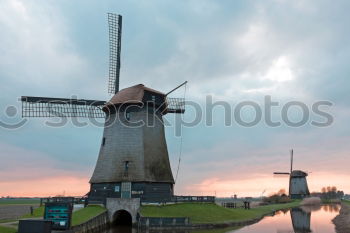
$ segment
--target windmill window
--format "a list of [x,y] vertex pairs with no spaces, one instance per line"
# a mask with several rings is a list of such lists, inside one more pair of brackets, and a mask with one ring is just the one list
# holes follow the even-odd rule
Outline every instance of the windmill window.
[[128,172],[129,166],[129,161],[125,161],[124,164],[124,168],[125,172]]
[[126,120],[128,120],[129,121],[131,116],[130,112],[126,112]]
[[152,101],[155,101],[155,96],[150,97],[152,98]]
[[103,147],[105,144],[106,139],[107,138],[103,137],[102,144]]

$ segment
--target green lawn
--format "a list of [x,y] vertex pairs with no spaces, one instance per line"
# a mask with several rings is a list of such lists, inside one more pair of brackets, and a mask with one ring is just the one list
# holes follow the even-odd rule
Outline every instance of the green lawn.
[[[78,225],[100,214],[106,210],[106,209],[100,206],[90,205],[92,206],[87,206],[86,208],[73,212],[72,219],[72,225]],[[34,214],[32,215],[28,214],[21,217],[21,219],[25,218],[38,217],[43,217],[44,213],[44,206],[34,209]]]
[[0,198],[0,205],[8,205],[19,204],[21,205],[26,204],[30,205],[31,204],[40,204],[40,199],[6,199]]
[[15,233],[18,231],[16,229],[12,228],[11,228],[0,226],[0,232],[3,233]]
[[350,201],[348,200],[343,200],[342,202],[346,203],[346,204],[350,205]]
[[[78,225],[85,222],[98,215],[102,213],[107,210],[104,207],[91,205],[79,210],[75,212],[73,212],[72,219],[72,225]],[[44,213],[44,206],[34,209],[34,211],[33,215],[27,214],[23,216],[20,217],[20,219],[26,218],[30,218],[43,217]],[[15,233],[16,231],[15,229],[2,226],[0,226],[0,233]],[[4,220],[0,222],[8,222],[15,221],[17,220]]]
[[4,219],[0,220],[0,223],[4,223],[18,221],[18,219],[31,218],[36,218],[43,217],[44,213],[44,206],[36,208],[35,208],[33,212],[33,214],[34,215],[26,214],[22,216],[17,219]]
[[33,212],[33,215],[29,214],[27,214],[23,216],[20,217],[21,219],[26,218],[34,218],[43,217],[44,213],[44,208],[46,207],[42,206],[41,207],[35,208]]
[[2,219],[1,221],[0,219],[0,223],[4,223],[18,221],[15,219]]
[[88,207],[79,210],[73,213],[72,220],[72,224],[73,226],[78,225],[85,222],[98,215],[102,213],[107,210],[105,208],[97,205],[92,205],[90,206],[86,206]]
[[192,223],[214,223],[238,221],[247,220],[257,218],[277,210],[298,206],[300,202],[296,201],[291,203],[283,204],[279,204],[263,206],[247,210],[241,208],[235,209],[230,209],[219,206],[215,204],[199,203],[186,203],[170,205],[162,206],[142,206],[141,211],[142,216],[153,217],[189,217]]

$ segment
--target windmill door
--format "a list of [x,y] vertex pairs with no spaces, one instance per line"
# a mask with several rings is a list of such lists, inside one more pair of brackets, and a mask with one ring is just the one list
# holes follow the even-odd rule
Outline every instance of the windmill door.
[[122,182],[121,187],[121,198],[131,198],[131,182]]

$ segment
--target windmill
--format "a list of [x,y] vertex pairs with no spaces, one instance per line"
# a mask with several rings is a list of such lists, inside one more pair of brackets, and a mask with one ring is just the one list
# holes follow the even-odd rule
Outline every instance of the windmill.
[[[110,50],[109,61],[109,73],[108,92],[114,96],[109,101],[78,99],[22,96],[22,117],[74,117],[105,118],[105,125],[99,154],[93,174],[90,180],[89,202],[104,202],[108,197],[115,198],[140,198],[144,200],[157,200],[170,198],[173,194],[174,181],[170,165],[164,130],[163,116],[168,113],[174,113],[183,114],[185,110],[185,103],[184,98],[168,98],[169,94],[187,83],[187,81],[165,94],[140,84],[123,89],[119,91],[120,63],[121,46],[122,16],[108,12],[109,38],[109,46]],[[146,122],[146,124],[135,126],[135,122]]]
[[293,199],[300,199],[306,196],[310,195],[306,178],[309,175],[305,172],[300,170],[293,170],[293,148],[290,152],[291,161],[290,162],[290,172],[274,172],[274,175],[288,175],[289,177],[289,197]]

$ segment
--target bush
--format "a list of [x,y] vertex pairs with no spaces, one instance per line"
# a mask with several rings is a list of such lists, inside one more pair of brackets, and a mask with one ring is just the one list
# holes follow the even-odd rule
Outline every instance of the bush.
[[307,206],[316,205],[321,205],[321,199],[318,197],[310,197],[308,198],[304,198],[301,203],[301,205]]
[[275,194],[273,195],[272,195],[268,197],[264,197],[263,199],[263,203],[266,204],[274,204],[287,203],[291,202],[291,199],[287,196],[284,194],[281,195]]

